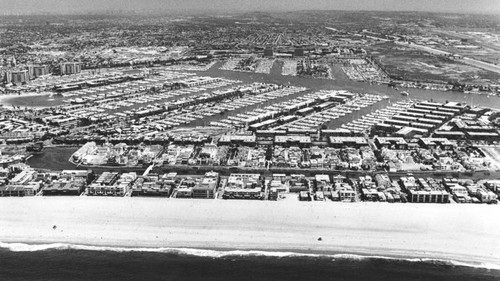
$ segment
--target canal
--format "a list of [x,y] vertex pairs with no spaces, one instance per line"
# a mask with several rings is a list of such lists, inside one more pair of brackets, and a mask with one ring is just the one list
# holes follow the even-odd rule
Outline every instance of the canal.
[[[500,97],[494,96],[437,91],[420,89],[405,89],[410,95],[406,97],[401,95],[400,91],[387,86],[349,80],[339,66],[333,65],[332,72],[334,79],[313,79],[301,77],[280,75],[282,63],[275,63],[270,74],[250,73],[220,70],[222,62],[218,62],[207,71],[194,72],[201,76],[221,77],[229,79],[239,80],[248,83],[259,82],[281,84],[309,88],[307,92],[323,90],[347,90],[356,93],[365,93],[387,95],[390,99],[382,101],[341,118],[328,123],[328,128],[335,128],[369,113],[375,110],[404,99],[431,100],[438,102],[452,101],[459,102],[465,102],[471,105],[490,107],[500,109]],[[68,162],[69,157],[78,149],[74,147],[59,147],[55,148],[47,148],[40,154],[34,155],[27,163],[35,168],[60,170],[65,169],[87,169],[74,166]],[[63,98],[45,96],[16,97],[3,102],[7,104],[19,106],[54,106],[62,103]],[[262,106],[282,101],[277,99]],[[207,119],[196,125],[207,124]],[[298,96],[294,94],[284,99],[288,99]],[[256,105],[245,109],[253,109],[260,105]]]

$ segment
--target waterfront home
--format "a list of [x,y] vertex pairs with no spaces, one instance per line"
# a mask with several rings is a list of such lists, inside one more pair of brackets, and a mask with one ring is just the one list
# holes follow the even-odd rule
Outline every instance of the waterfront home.
[[304,176],[306,175],[298,174],[293,174],[290,176],[289,185],[289,190],[290,192],[294,192],[309,191],[310,189],[310,185],[309,180]]
[[56,176],[58,178],[53,180],[43,187],[43,196],[52,195],[80,195],[84,191],[88,184],[92,179],[93,175],[92,171],[88,170],[64,170]]
[[117,181],[119,177],[119,173],[115,172],[104,172],[91,184],[88,186],[87,193],[89,195],[101,195],[99,196],[108,195],[112,195],[107,192],[111,190],[110,187]]
[[337,183],[339,182],[335,183],[334,192],[338,194],[339,198],[340,201],[349,202],[354,202],[356,199],[356,192],[353,187],[349,184],[345,183]]
[[223,196],[224,199],[263,199],[262,188],[262,180],[260,174],[231,174],[228,179],[226,185],[224,189]]
[[6,185],[0,186],[0,196],[3,197],[21,197],[25,195],[25,189],[24,185],[15,185],[9,184],[11,185]]
[[159,175],[155,174],[149,174],[149,175],[138,177],[136,181],[133,184],[131,189],[132,191],[131,196],[151,196],[168,197],[172,189],[173,189],[171,185],[164,181],[160,179]]
[[15,185],[24,185],[36,178],[37,174],[38,173],[34,170],[30,168],[28,169],[23,169],[20,173],[16,174],[13,178],[9,180],[9,183]]
[[186,177],[181,180],[174,192],[173,195],[176,198],[192,198],[193,196],[193,187],[197,185],[201,179],[197,178]]
[[315,191],[332,191],[333,188],[331,183],[329,175],[325,174],[319,174],[315,175]]
[[195,198],[205,198],[210,199],[215,198],[215,196],[219,182],[219,174],[215,172],[207,172],[202,180],[192,187],[192,197]]
[[418,180],[411,176],[406,177],[401,177],[399,182],[403,190],[405,190],[408,195],[408,200],[413,203],[449,203],[450,196],[448,192],[447,192],[440,186],[435,181],[428,179],[427,180],[420,178]]

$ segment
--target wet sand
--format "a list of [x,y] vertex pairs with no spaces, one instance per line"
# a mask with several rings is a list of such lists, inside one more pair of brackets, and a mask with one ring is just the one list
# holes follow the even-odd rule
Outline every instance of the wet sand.
[[490,205],[357,203],[280,201],[276,202],[264,201],[187,200],[177,199],[70,197],[0,198],[0,242],[45,243],[63,243],[119,247],[174,247],[255,250],[275,250],[320,253],[349,253],[365,255],[392,256],[408,258],[427,258],[444,259],[500,265],[500,223],[497,218],[499,207]]

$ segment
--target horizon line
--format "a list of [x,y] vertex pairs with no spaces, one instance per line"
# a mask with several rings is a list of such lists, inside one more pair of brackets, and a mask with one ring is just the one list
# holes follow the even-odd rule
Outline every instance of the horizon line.
[[202,9],[191,9],[159,10],[108,10],[104,9],[102,10],[74,11],[58,12],[41,12],[37,11],[31,12],[4,12],[1,16],[74,16],[97,15],[155,15],[162,16],[171,15],[175,13],[180,16],[194,14],[231,14],[254,13],[273,13],[308,12],[364,12],[387,13],[417,13],[440,14],[450,14],[465,15],[469,14],[478,15],[500,15],[500,10],[480,11],[448,11],[444,10],[440,11],[414,10],[369,10],[361,9],[357,10],[353,9],[309,9],[285,10],[278,9],[256,10],[243,10],[233,9],[221,11],[220,10]]

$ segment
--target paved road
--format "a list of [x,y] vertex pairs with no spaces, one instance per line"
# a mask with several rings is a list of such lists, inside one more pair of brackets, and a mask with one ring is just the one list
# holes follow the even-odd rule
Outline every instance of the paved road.
[[[205,172],[212,171],[218,172],[222,175],[228,175],[232,173],[259,173],[265,176],[282,173],[287,174],[304,174],[307,176],[313,176],[317,174],[323,174],[336,175],[341,174],[348,177],[358,177],[366,175],[373,175],[380,173],[386,173],[382,171],[355,171],[337,170],[317,168],[318,169],[285,168],[269,168],[271,169],[261,168],[231,167],[227,166],[197,166],[177,165],[175,166],[166,166],[159,168],[158,172],[169,172],[174,171],[180,174],[204,174]],[[443,178],[448,177],[478,179],[496,179],[500,178],[500,171],[480,171],[468,172],[446,171],[394,171],[387,174],[392,178],[398,178],[411,173],[416,177],[430,177]]]

